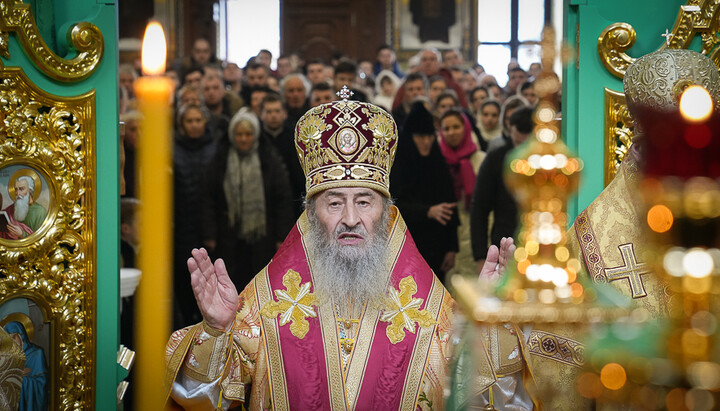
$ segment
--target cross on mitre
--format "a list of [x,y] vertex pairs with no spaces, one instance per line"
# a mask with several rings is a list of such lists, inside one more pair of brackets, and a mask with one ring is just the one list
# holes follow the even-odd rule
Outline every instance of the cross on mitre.
[[343,99],[343,101],[347,102],[348,98],[352,97],[355,93],[349,89],[346,85],[343,85],[343,86],[340,91],[339,91],[335,94],[342,99]]
[[665,33],[660,35],[663,37],[665,37],[666,45],[669,46],[670,44],[671,38],[675,35],[671,33],[670,33],[668,29],[666,27]]

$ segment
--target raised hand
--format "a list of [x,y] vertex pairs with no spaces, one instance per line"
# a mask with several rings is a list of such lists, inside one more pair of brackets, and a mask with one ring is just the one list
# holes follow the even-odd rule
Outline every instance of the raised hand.
[[216,329],[229,330],[233,324],[238,303],[238,291],[229,277],[223,260],[219,259],[213,264],[204,248],[192,249],[192,257],[188,259],[187,263],[191,276],[191,283],[198,306],[205,321],[208,325]]
[[516,248],[512,237],[502,237],[500,244],[500,248],[492,244],[488,250],[485,262],[480,271],[479,277],[485,279],[493,281],[496,280],[504,273],[506,265],[511,261]]

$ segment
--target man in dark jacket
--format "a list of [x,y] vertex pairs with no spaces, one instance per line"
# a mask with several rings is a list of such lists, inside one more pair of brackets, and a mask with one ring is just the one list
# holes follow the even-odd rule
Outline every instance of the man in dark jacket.
[[261,139],[272,143],[278,153],[282,158],[285,166],[288,172],[295,218],[298,218],[304,209],[303,201],[305,189],[305,180],[304,175],[295,151],[294,138],[294,128],[285,122],[287,115],[282,100],[278,94],[274,93],[269,93],[263,100],[261,104],[261,118],[262,126]]
[[532,131],[533,125],[531,108],[524,107],[516,110],[510,118],[511,134],[510,139],[504,135],[500,137],[502,144],[492,144],[478,172],[471,209],[471,245],[474,259],[478,262],[478,267],[482,267],[487,256],[489,216],[493,212],[493,223],[490,237],[491,243],[500,247],[500,243],[503,237],[511,237],[515,235],[518,223],[518,208],[514,198],[508,190],[503,178],[506,156],[514,147],[524,142]]

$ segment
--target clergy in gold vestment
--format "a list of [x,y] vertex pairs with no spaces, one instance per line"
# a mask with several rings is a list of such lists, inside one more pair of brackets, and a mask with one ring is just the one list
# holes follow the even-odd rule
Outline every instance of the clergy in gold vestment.
[[[634,307],[644,308],[652,318],[664,318],[668,313],[670,294],[663,280],[653,273],[644,258],[647,238],[644,234],[645,214],[639,191],[640,170],[639,163],[642,159],[642,144],[651,144],[652,136],[643,136],[641,125],[636,123],[633,144],[614,179],[589,207],[579,214],[568,234],[569,246],[583,263],[585,274],[593,281],[608,284],[631,300]],[[644,106],[670,112],[677,110],[679,97],[688,85],[699,84],[711,93],[716,110],[720,101],[720,81],[717,68],[711,60],[697,52],[684,49],[665,49],[639,58],[628,68],[623,82],[630,114],[636,116],[637,110]],[[551,329],[546,327],[533,330],[528,337],[529,356],[541,391],[548,390],[556,393],[553,399],[543,399],[546,406],[554,410],[579,410],[587,407],[575,388],[575,379],[584,359],[574,354],[582,351],[582,331],[561,327]]]
[[[204,250],[194,250],[189,264],[193,287],[204,322],[173,333],[167,348],[167,386],[173,402],[187,409],[225,409],[240,402],[250,409],[279,409],[388,410],[443,409],[447,362],[452,352],[451,325],[456,304],[421,257],[399,213],[390,200],[388,179],[397,144],[397,129],[389,113],[373,105],[347,100],[347,93],[343,100],[313,108],[300,119],[296,128],[296,148],[306,176],[307,208],[273,259],[238,296],[220,260],[213,264]],[[496,382],[498,408],[512,410],[531,409],[535,406],[523,387],[521,373],[524,364],[520,355],[494,363],[484,348],[473,388],[479,395]],[[515,327],[495,330],[511,347],[496,351],[510,357],[518,344]],[[489,259],[488,270],[503,262],[512,251],[510,243]],[[493,334],[497,347],[500,337]]]

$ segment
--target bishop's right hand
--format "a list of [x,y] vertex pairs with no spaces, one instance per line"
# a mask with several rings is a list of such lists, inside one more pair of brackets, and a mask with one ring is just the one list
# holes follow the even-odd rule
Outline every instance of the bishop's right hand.
[[231,328],[235,318],[238,302],[238,291],[229,277],[223,259],[218,259],[213,263],[204,248],[192,249],[192,257],[188,259],[187,263],[191,276],[191,283],[195,297],[204,320],[211,327],[227,331]]

